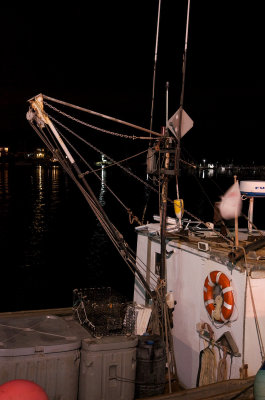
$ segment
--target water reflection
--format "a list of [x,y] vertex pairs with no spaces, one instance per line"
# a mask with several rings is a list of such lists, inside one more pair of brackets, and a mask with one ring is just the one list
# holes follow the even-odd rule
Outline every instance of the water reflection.
[[45,244],[44,246],[45,235],[49,232],[50,222],[57,209],[57,206],[60,201],[60,175],[58,167],[52,167],[52,169],[47,169],[45,166],[37,165],[33,171],[33,176],[31,176],[31,188],[32,210],[32,215],[31,222],[29,226],[29,230],[28,243],[25,252],[26,256],[25,265],[28,267],[34,265],[43,265],[45,262],[44,258]]
[[3,215],[7,215],[9,206],[9,200],[10,196],[9,191],[9,174],[8,167],[5,165],[1,165],[0,172],[0,194],[1,210],[1,214]]
[[248,176],[249,178],[254,177],[252,178],[256,179],[256,176],[264,177],[265,173],[265,169],[260,169],[241,167],[229,167],[219,166],[221,167],[213,168],[199,168],[190,170],[187,172],[191,175],[197,175],[199,178],[204,179],[209,178],[228,177],[232,177],[237,174],[237,177],[243,177]]
[[[0,217],[1,225],[0,238],[1,242],[3,245],[6,243],[7,239],[6,231],[8,230],[9,222],[10,199],[9,184],[9,173],[8,166],[6,165],[0,165],[0,204],[1,210]],[[6,251],[6,248],[3,250]]]
[[99,200],[100,204],[104,207],[106,203],[105,201],[106,187],[106,170],[103,165],[101,168],[100,175],[101,173],[101,186],[99,196]]
[[52,175],[51,178],[51,189],[52,187],[51,194],[51,203],[50,207],[52,212],[56,211],[57,205],[60,201],[60,177],[59,175],[61,171],[60,170],[58,166],[54,166],[53,165],[52,170],[50,170]]
[[[203,179],[210,178],[214,178],[212,177],[218,178],[218,176],[224,176],[228,177],[233,176],[240,173],[240,170],[236,169],[221,167],[217,167],[219,168],[200,168],[197,170],[197,174],[199,178]],[[256,171],[252,171],[253,173]]]
[[39,236],[48,228],[45,225],[45,205],[46,205],[45,201],[44,180],[45,180],[44,173],[44,168],[40,165],[36,167],[35,176],[35,185],[33,188],[33,214],[31,230],[33,234],[39,234]]
[[[107,280],[106,276],[106,272],[105,260],[108,260],[112,249],[110,249],[111,244],[106,234],[100,223],[97,219],[93,230],[89,232],[91,235],[89,239],[89,249],[87,250],[85,258],[87,267],[89,267],[90,272],[89,277],[90,286],[100,285],[104,286],[104,282]],[[100,170],[98,173],[101,180],[100,193],[99,191],[98,199],[102,207],[106,206],[106,200],[105,196],[107,191],[106,182],[107,172],[103,164]]]
[[198,174],[199,178],[205,179],[206,178],[210,178],[214,176],[215,174],[215,170],[213,169],[199,169],[199,170]]
[[0,196],[1,200],[7,197],[9,193],[9,189],[8,172],[8,167],[4,166],[1,166],[0,173]]

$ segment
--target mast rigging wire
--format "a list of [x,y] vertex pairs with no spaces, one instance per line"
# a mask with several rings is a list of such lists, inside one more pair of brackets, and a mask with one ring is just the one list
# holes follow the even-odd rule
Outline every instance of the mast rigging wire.
[[[146,182],[126,168],[120,164],[115,162],[112,158],[106,155],[106,159],[107,158],[112,162],[116,163],[116,165],[122,169],[137,180],[142,183],[147,187],[158,194],[159,194],[159,190],[158,190],[151,185]],[[87,141],[74,132],[63,124],[54,118],[50,117],[51,119],[67,130],[67,131],[75,136],[94,150],[101,154],[102,152],[97,148]],[[185,212],[193,218],[199,222],[207,226],[206,223],[185,209],[184,208],[184,212]],[[232,243],[232,239],[227,238],[217,231],[215,231],[217,235],[218,235],[223,238],[223,239],[229,243]],[[174,201],[168,198],[167,200],[172,203]]]
[[[147,187],[158,194],[159,194],[159,190],[158,190],[151,185],[146,182],[126,168],[119,163],[114,160],[106,155],[106,156],[111,162],[116,164],[118,166],[128,174],[133,177],[137,180],[142,183]],[[101,151],[90,143],[85,140],[63,124],[52,117],[49,117],[54,121],[55,121],[62,127],[75,136],[80,140],[89,146],[100,154],[102,154],[102,151]],[[206,225],[206,223],[186,210],[184,210],[187,214],[191,216],[196,220],[205,225]],[[224,235],[220,234],[217,230],[216,233],[229,243],[231,241],[230,240],[222,236]],[[51,152],[55,155],[54,156],[58,158],[53,148],[50,148]],[[169,202],[173,203],[172,199],[167,198]],[[83,177],[81,173],[79,177]]]
[[[132,254],[132,250],[129,246],[125,241],[120,233],[109,220],[88,184],[86,182],[86,190],[82,185],[77,179],[69,165],[66,159],[59,156],[58,160],[68,174],[76,184],[86,199],[92,210],[96,216],[115,247],[124,260],[127,265],[134,274],[136,273],[139,279],[140,279],[146,290],[151,297],[153,296],[149,286],[145,280],[136,264],[136,260]],[[51,147],[51,143],[46,139],[46,135],[43,133],[43,129],[37,130],[38,134],[50,150],[55,150]],[[33,125],[32,121],[29,121],[31,125]],[[84,178],[82,183],[85,184]],[[88,189],[90,193],[87,192]]]
[[[142,137],[134,136],[123,134],[116,132],[97,127],[97,126],[87,123],[62,111],[46,102],[44,102],[44,104],[53,110],[66,117],[80,124],[95,130],[101,131],[101,132],[109,134],[113,136],[121,137],[122,138],[135,140],[136,139],[148,139],[148,140],[151,138],[147,137]],[[150,139],[153,139],[157,139],[156,136]]]
[[[159,137],[163,136],[160,133],[153,131],[150,130],[125,121],[115,118],[93,111],[82,107],[76,106],[72,104],[59,100],[50,97],[43,94],[43,99],[49,100],[60,104],[74,108],[78,110],[86,112],[93,115],[107,119],[121,124],[126,125],[131,127],[148,133]],[[35,97],[29,100],[29,101],[33,101],[37,96],[33,96]]]
[[[156,189],[152,186],[136,175],[131,171],[122,165],[118,162],[117,162],[109,156],[105,154],[107,159],[116,165],[130,175],[143,184],[147,187],[151,188],[154,191],[158,193],[157,189]],[[96,147],[81,137],[69,128],[54,118],[50,116],[48,117],[52,119],[52,120],[58,123],[61,127],[65,128],[68,132],[72,134],[76,137],[81,141],[88,145],[91,148],[100,154],[102,154],[102,151],[101,151]]]
[[[95,170],[94,171],[90,165],[77,150],[64,135],[60,132],[60,135],[67,143],[78,156],[90,170],[88,173],[92,173],[99,179],[101,183],[103,183],[101,177],[97,174]],[[129,215],[129,216],[133,218],[133,220],[137,221],[140,226],[141,224],[141,223],[138,218],[138,217],[133,214],[130,208],[125,205],[121,200],[105,182],[104,184],[105,186],[109,191],[115,198],[120,204],[127,212]],[[79,175],[79,178],[81,178],[86,175],[87,175],[87,173],[83,173]]]
[[181,132],[182,120],[182,116],[184,100],[185,81],[186,73],[187,54],[188,40],[189,19],[190,11],[190,0],[188,0],[187,12],[186,25],[185,41],[184,48],[183,62],[182,69],[182,84],[180,100],[180,111],[178,123],[177,142],[177,146],[175,156],[175,160],[176,180],[176,184],[177,198],[179,199],[178,177],[179,173],[180,148]]
[[[152,95],[151,108],[150,127],[150,131],[153,131],[152,130],[153,124],[153,120],[154,102],[155,87],[156,75],[157,60],[158,46],[159,29],[160,21],[160,16],[161,4],[161,0],[159,0],[158,9],[157,26],[156,35],[156,39],[155,52],[154,59],[153,76]],[[150,133],[150,139],[151,137],[151,132]]]
[[[148,150],[144,150],[144,151],[138,153],[132,156],[130,156],[126,158],[119,161],[117,161],[108,165],[104,166],[104,169],[112,167],[117,165],[118,164],[125,162],[133,158],[135,158],[145,153],[147,153]],[[101,168],[97,168],[99,169],[96,169],[89,171],[83,173],[83,176],[92,173],[97,172],[101,170]],[[104,153],[102,153],[103,155],[107,157],[108,156]]]
[[[49,103],[45,102],[43,103],[55,111],[61,114],[70,119],[74,120],[74,121],[79,123],[92,129],[100,130],[101,131],[115,136],[132,139],[148,139],[150,138],[144,137],[139,137],[122,134],[111,131],[106,130],[87,123],[76,118],[71,116],[72,115],[67,114],[60,110],[52,106]],[[132,156],[118,162],[113,162],[109,167],[113,165],[115,165],[128,160],[139,155],[143,154],[143,153],[148,151],[149,150],[145,150],[133,156]],[[66,129],[68,129],[61,123],[49,114],[47,112],[47,114],[51,120],[55,121]],[[180,161],[187,165],[194,167],[196,166],[181,159],[180,160]],[[106,153],[104,155],[107,157]],[[158,139],[156,138],[151,138],[154,139]],[[79,137],[81,140],[83,139]],[[90,146],[92,146],[91,143]]]

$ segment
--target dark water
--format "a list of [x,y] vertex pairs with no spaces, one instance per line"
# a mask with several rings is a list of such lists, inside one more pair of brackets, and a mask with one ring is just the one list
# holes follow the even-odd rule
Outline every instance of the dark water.
[[[77,288],[111,286],[113,290],[131,299],[133,292],[133,276],[104,232],[79,191],[61,168],[56,166],[24,165],[19,166],[0,163],[0,214],[1,286],[0,311],[9,311],[27,309],[72,306],[72,290]],[[205,174],[182,174],[180,178],[181,195],[184,199],[185,208],[204,220],[211,221],[213,216],[213,202],[219,200],[220,196],[233,182],[233,175]],[[133,184],[129,180],[122,184],[109,171],[104,170],[104,182],[111,186],[137,215],[141,218],[144,205],[148,202],[146,217],[151,220],[152,215],[158,211],[157,196],[152,194],[148,198],[146,190],[142,190],[141,185]],[[136,245],[135,225],[130,225],[127,214],[108,193],[104,184],[96,186],[96,193],[111,220],[123,234],[125,238],[134,249]],[[261,228],[265,227],[264,215],[265,199],[255,199],[254,222]],[[249,173],[239,174],[239,178],[245,177],[253,179],[264,177]],[[244,201],[244,210],[247,214],[247,205]],[[173,209],[169,208],[169,215],[173,215]]]
[[[1,311],[5,311],[36,308],[72,306],[72,290],[77,287],[109,286],[121,289],[121,294],[132,297],[132,274],[122,263],[119,255],[105,234],[80,193],[60,167],[26,166],[9,166],[7,164],[0,167],[0,231],[1,239],[0,243],[1,253],[1,296],[0,307]],[[98,194],[104,205],[104,187]]]

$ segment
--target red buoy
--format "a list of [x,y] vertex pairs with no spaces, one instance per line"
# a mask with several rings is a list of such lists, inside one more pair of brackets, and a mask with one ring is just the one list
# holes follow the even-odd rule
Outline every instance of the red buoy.
[[12,380],[0,385],[0,400],[49,400],[47,395],[41,387],[35,383],[27,380],[18,379],[16,380]]

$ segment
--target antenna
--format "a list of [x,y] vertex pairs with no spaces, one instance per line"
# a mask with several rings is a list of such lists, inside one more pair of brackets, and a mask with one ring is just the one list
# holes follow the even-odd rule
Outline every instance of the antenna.
[[155,86],[156,74],[157,59],[158,45],[159,30],[160,20],[161,1],[162,0],[159,0],[158,10],[157,25],[156,37],[155,54],[154,59],[153,78],[152,97],[151,111],[150,126],[150,130],[152,130],[153,123],[153,119],[154,101]]
[[177,199],[178,198],[179,199],[178,179],[179,171],[180,149],[181,130],[182,120],[183,107],[184,97],[185,79],[186,71],[187,53],[188,43],[188,32],[189,26],[190,4],[190,0],[188,0],[187,12],[186,25],[186,31],[185,38],[184,51],[182,69],[182,86],[180,100],[180,106],[179,111],[180,109],[178,124],[177,141],[177,145],[175,157],[176,182]]
[[167,127],[168,119],[168,104],[169,106],[168,99],[169,83],[170,82],[166,82],[166,125]]

